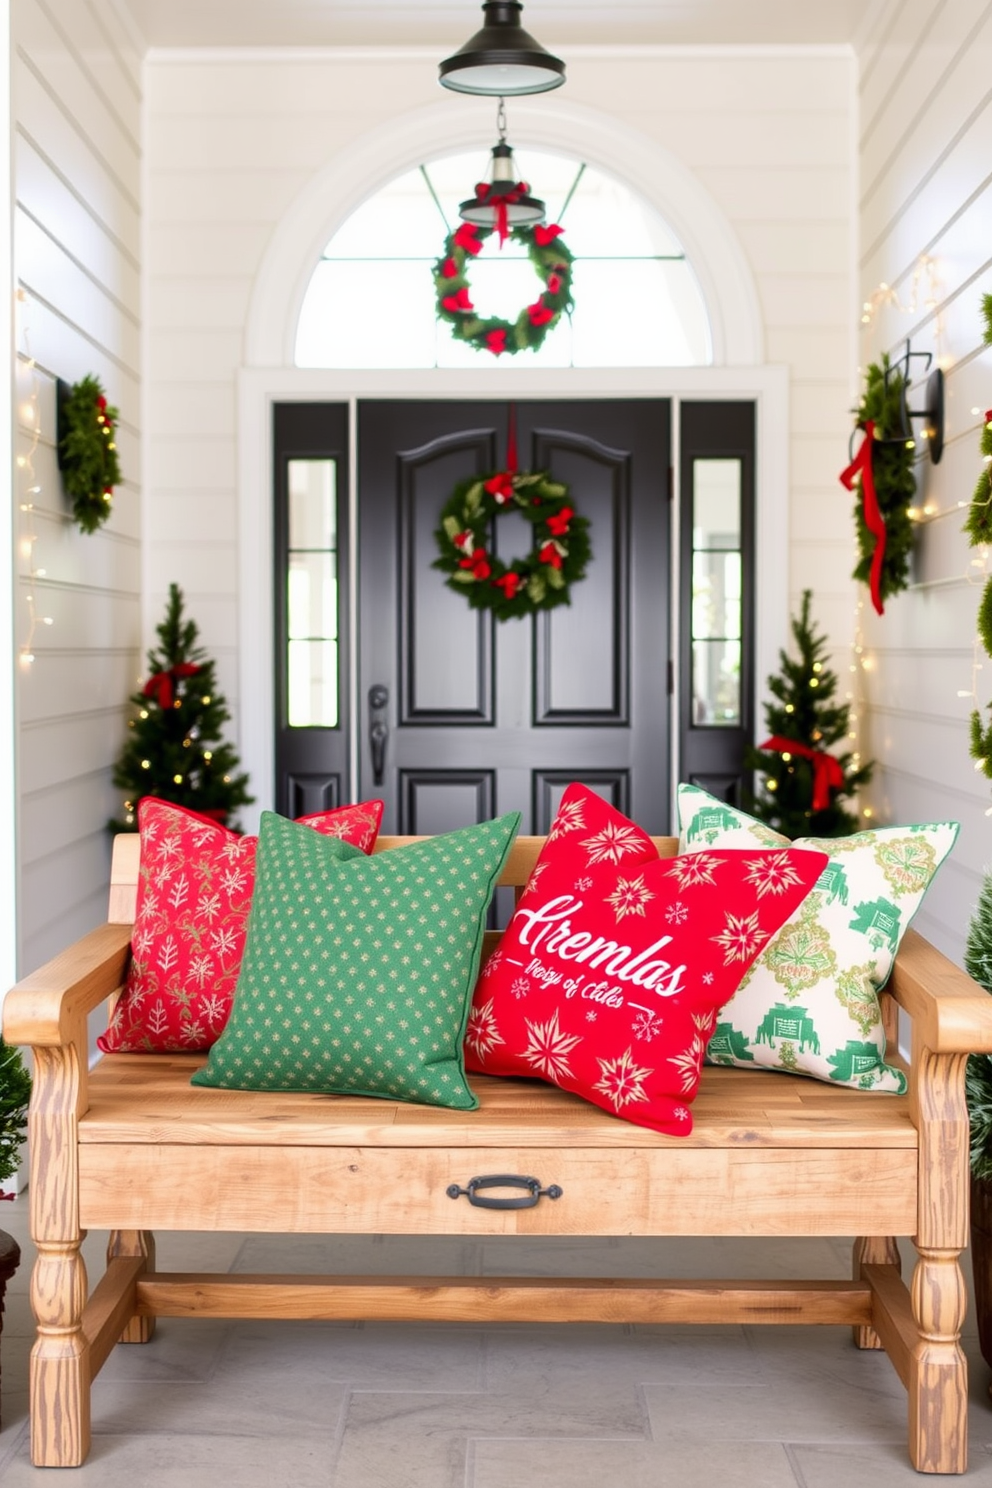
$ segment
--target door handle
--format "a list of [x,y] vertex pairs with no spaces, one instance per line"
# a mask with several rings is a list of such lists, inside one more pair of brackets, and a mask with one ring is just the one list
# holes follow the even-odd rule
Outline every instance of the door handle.
[[384,718],[380,716],[388,704],[389,698],[388,688],[381,684],[373,684],[368,691],[369,725],[369,742],[374,786],[381,786],[384,779],[386,750],[389,732],[388,726]]

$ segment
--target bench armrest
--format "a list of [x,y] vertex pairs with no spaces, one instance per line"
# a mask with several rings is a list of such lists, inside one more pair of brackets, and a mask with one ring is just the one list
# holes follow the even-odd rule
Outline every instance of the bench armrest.
[[915,1033],[933,1053],[992,1053],[992,997],[970,977],[911,928],[902,942],[886,989],[913,1020]]
[[72,1041],[89,1012],[123,985],[129,958],[131,925],[107,924],[100,926],[17,984],[8,993],[3,1006],[3,1034],[7,1043],[39,1047],[59,1047]]

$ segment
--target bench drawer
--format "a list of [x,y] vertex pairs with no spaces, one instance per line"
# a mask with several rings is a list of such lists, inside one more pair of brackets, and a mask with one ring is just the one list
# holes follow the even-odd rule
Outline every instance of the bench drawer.
[[[266,1230],[275,1232],[430,1234],[694,1235],[830,1235],[913,1234],[917,1224],[917,1153],[911,1149],[871,1148],[800,1149],[748,1148],[534,1148],[242,1147],[96,1143],[80,1147],[80,1217],[83,1228]],[[488,1174],[520,1174],[562,1187],[560,1199],[541,1198],[533,1208],[506,1210],[473,1207],[466,1197],[450,1199],[446,1189]]]

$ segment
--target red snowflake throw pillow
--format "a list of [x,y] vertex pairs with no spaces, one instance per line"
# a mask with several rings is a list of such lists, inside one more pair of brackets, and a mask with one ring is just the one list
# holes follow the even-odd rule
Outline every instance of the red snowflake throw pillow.
[[705,1049],[720,1007],[730,999],[755,958],[813,887],[827,861],[824,853],[795,849],[708,852],[661,860],[649,836],[582,785],[571,785],[566,792],[546,844],[511,921],[476,985],[466,1036],[466,1068],[491,1075],[538,1077],[579,1095],[614,1115],[667,1134],[686,1135],[693,1129],[690,1107],[698,1086]]
[[[149,796],[139,803],[140,866],[131,960],[127,981],[106,1032],[97,1041],[103,1052],[161,1053],[205,1050],[212,1046],[227,1023],[243,953],[255,876],[257,837],[238,835],[198,814]],[[384,805],[378,800],[300,818],[321,835],[337,836],[370,854],[375,844]]]

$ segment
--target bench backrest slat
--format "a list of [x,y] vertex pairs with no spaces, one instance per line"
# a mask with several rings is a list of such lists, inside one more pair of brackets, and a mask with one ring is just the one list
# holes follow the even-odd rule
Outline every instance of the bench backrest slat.
[[[128,924],[134,921],[139,873],[140,839],[138,833],[117,835],[114,842],[108,919],[110,923]],[[500,879],[501,885],[521,888],[527,883],[545,839],[539,836],[520,836],[515,841]],[[421,840],[415,837],[380,836],[376,845],[377,852]],[[677,850],[677,838],[659,836],[652,838],[662,857],[673,856]]]

